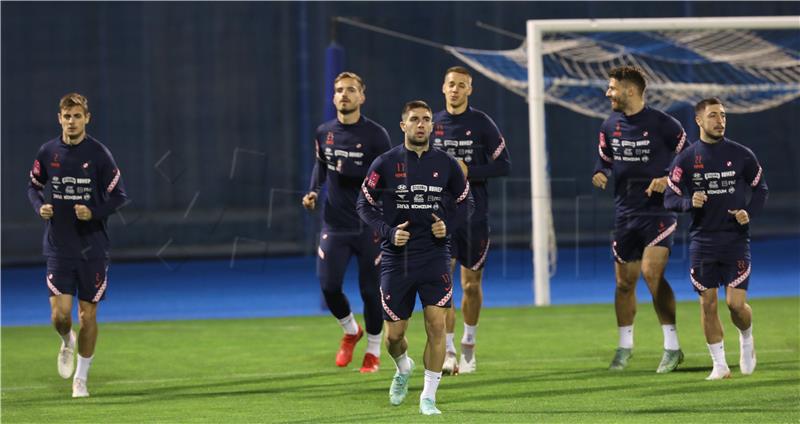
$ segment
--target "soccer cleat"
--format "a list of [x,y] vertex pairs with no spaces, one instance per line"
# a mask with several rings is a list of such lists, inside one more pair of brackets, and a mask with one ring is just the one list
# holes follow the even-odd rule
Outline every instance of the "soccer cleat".
[[395,373],[389,390],[390,398],[390,403],[395,406],[400,405],[404,400],[408,391],[408,384],[410,377],[413,373],[415,366],[414,361],[410,358],[408,358],[410,365],[410,369],[408,373],[404,374],[399,373],[399,371]]
[[436,407],[434,399],[425,398],[420,400],[419,409],[421,414],[426,415],[440,415],[443,413]]
[[61,347],[57,359],[57,366],[59,375],[65,379],[69,379],[72,375],[75,369],[75,358],[76,336],[74,331],[70,330],[70,342],[68,346],[62,341]]
[[379,371],[380,359],[374,355],[370,353],[366,353],[364,357],[362,365],[360,369],[360,373],[373,373]]
[[358,325],[358,332],[354,335],[345,334],[341,341],[340,348],[336,356],[336,365],[340,367],[346,367],[352,360],[353,350],[357,342],[362,338],[364,333],[362,328]]
[[629,359],[632,358],[632,348],[622,348],[620,347],[616,349],[614,357],[608,369],[614,371],[619,371],[623,370],[627,367]]
[[668,373],[675,370],[679,364],[683,362],[684,356],[682,350],[671,350],[665,349],[660,363],[657,369],[656,373]]
[[750,375],[754,372],[756,365],[756,355],[755,350],[753,344],[745,345],[740,344],[740,360],[739,364],[740,368],[740,372],[744,375]]
[[463,352],[460,357],[458,368],[458,374],[466,374],[475,372],[477,367],[476,364],[476,355],[473,353],[471,360],[467,361]]
[[75,378],[73,382],[72,390],[72,398],[80,398],[89,397],[89,393],[87,387],[86,380],[79,378]]
[[728,379],[731,378],[731,373],[728,367],[729,366],[719,367],[715,365],[712,370],[711,374],[705,379],[709,381],[714,380]]
[[458,360],[456,354],[453,352],[447,352],[445,359],[443,364],[442,371],[444,375],[457,375],[459,372]]

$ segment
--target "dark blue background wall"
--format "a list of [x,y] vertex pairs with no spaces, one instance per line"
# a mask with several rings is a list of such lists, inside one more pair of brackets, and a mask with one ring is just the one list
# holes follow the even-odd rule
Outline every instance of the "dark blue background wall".
[[[322,117],[323,87],[324,50],[330,41],[332,16],[347,16],[445,44],[488,49],[514,49],[519,42],[475,27],[478,20],[524,35],[526,19],[685,16],[800,15],[800,4],[793,2],[660,3],[564,2],[501,2],[215,3],[100,3],[3,3],[2,13],[2,263],[39,261],[42,225],[25,198],[28,170],[40,144],[60,133],[56,118],[58,98],[69,91],[79,91],[89,98],[93,118],[88,131],[108,144],[121,168],[132,203],[110,221],[116,257],[220,256],[312,252],[317,223],[298,204],[312,164],[312,133]],[[413,98],[427,99],[436,110],[444,107],[440,90],[443,69],[460,63],[441,50],[339,24],[336,31],[337,41],[346,48],[346,67],[362,75],[368,86],[364,113],[387,127],[396,145],[402,138],[397,124],[402,103]],[[548,107],[547,124],[559,240],[572,242],[578,232],[586,242],[605,238],[610,224],[610,196],[594,194],[589,183],[598,121],[557,107]],[[800,233],[800,209],[798,205],[800,106],[797,101],[772,111],[730,117],[728,134],[752,147],[762,160],[773,193],[763,221],[755,226],[757,234]],[[512,179],[493,183],[495,232],[499,242],[526,243],[530,232],[527,104],[522,98],[477,75],[472,103],[492,115],[506,136],[514,163]]]

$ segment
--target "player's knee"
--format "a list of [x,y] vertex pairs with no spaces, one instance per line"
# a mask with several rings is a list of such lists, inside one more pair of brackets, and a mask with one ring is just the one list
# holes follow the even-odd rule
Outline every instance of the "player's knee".
[[728,299],[726,303],[727,303],[728,308],[731,312],[738,313],[742,312],[744,311],[746,307],[745,306],[746,304],[744,300],[738,299]]
[[624,278],[619,278],[619,276],[616,280],[616,289],[619,293],[626,294],[633,292],[635,288],[636,281]]
[[479,279],[469,278],[462,281],[462,286],[463,292],[465,296],[479,296],[481,293],[481,280]]
[[395,332],[387,331],[386,338],[386,342],[390,345],[394,345],[398,344],[402,342],[404,338],[404,334],[400,332]]
[[57,327],[61,327],[66,326],[71,324],[71,317],[69,312],[56,309],[51,312],[52,323]]
[[663,278],[663,270],[657,269],[653,267],[645,267],[642,271],[643,277],[649,285],[658,285]]
[[82,327],[83,326],[88,324],[92,324],[96,323],[96,308],[81,308],[79,311],[79,319]]

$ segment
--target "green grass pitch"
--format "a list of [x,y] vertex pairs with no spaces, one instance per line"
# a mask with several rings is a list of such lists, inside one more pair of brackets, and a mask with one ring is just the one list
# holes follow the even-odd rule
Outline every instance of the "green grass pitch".
[[612,305],[561,306],[545,308],[503,308],[483,310],[478,338],[478,373],[443,378],[437,397],[443,417],[423,417],[418,414],[418,398],[422,385],[422,351],[424,344],[422,314],[417,312],[410,322],[409,353],[419,364],[405,404],[398,407],[388,405],[388,387],[395,368],[384,348],[381,371],[367,376],[357,373],[367,340],[360,341],[353,364],[342,370],[333,365],[341,330],[330,317],[118,323],[101,324],[98,347],[89,380],[90,398],[72,400],[71,381],[59,378],[55,365],[59,340],[50,327],[10,327],[2,329],[2,422],[7,423],[30,422],[68,423],[213,422],[416,422],[433,421],[489,423],[493,422],[720,423],[745,422],[749,423],[800,422],[800,298],[752,300],[758,367],[752,376],[742,376],[738,369],[738,335],[723,304],[720,311],[726,333],[726,351],[734,378],[725,381],[705,382],[711,363],[699,323],[699,307],[696,302],[678,303],[679,335],[687,359],[674,374],[658,375],[654,372],[661,355],[661,332],[650,304],[639,304],[634,355],[628,370],[616,374],[606,370],[618,338]]

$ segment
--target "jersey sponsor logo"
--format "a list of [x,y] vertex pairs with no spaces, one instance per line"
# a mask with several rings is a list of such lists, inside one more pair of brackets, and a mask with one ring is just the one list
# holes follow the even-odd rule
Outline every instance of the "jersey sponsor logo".
[[396,163],[396,168],[395,177],[398,178],[406,178],[406,163],[404,162],[400,162]]
[[84,169],[88,169],[89,165],[89,162],[86,162],[82,164],[82,168]]
[[67,184],[74,184],[76,183],[76,179],[74,177],[66,176],[67,177],[62,177],[62,183]]
[[647,137],[649,133],[648,131],[644,131],[643,134],[644,137]]
[[438,178],[439,174],[437,171],[434,171],[432,175],[434,179],[435,178]]
[[411,191],[414,192],[420,191],[422,192],[426,192],[428,191],[428,187],[427,185],[419,184],[415,184],[411,186]]
[[333,145],[334,143],[334,133],[329,131],[326,136],[326,139],[325,144],[328,145]]
[[732,165],[732,161],[727,161],[726,164],[727,167],[731,167]]
[[40,162],[37,160],[35,160],[33,164],[32,171],[33,175],[38,176],[40,176],[41,170]]
[[372,171],[372,173],[368,176],[367,181],[367,186],[374,189],[376,186],[380,178],[380,176],[376,171]]
[[673,170],[671,177],[672,181],[677,183],[680,182],[682,175],[682,168],[676,166]]

